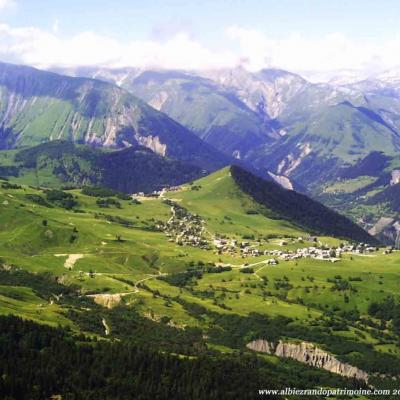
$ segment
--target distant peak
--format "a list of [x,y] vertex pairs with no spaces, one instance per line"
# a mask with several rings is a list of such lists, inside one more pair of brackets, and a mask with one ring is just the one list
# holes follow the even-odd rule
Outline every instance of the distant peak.
[[306,80],[299,75],[282,69],[273,68],[269,68],[267,69],[263,69],[257,74],[264,79],[271,80],[275,80],[279,78],[285,78],[289,77],[298,79],[304,81]]

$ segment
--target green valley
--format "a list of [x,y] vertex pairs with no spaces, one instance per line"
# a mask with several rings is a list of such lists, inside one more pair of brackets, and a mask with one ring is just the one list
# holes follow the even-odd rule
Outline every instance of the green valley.
[[138,1],[92,1],[0,0],[0,400],[378,400],[398,399],[400,395],[400,133],[399,2],[347,1]]
[[[298,371],[292,385],[347,387],[353,385],[351,375],[332,374],[333,368],[315,369],[304,360],[286,358],[251,350],[245,346],[264,339],[265,343],[313,343],[319,350],[334,355],[339,366],[350,365],[368,376],[355,384],[387,387],[392,377],[400,375],[398,343],[400,326],[392,314],[380,314],[375,311],[391,298],[395,307],[399,302],[398,290],[400,253],[376,248],[377,242],[353,223],[304,196],[255,177],[238,167],[229,167],[195,181],[150,195],[139,193],[131,197],[100,188],[49,189],[26,185],[13,178],[0,180],[0,314],[12,314],[41,324],[67,328],[72,335],[84,334],[101,342],[119,340],[191,357],[228,358],[226,362],[233,362],[240,351],[240,364],[257,354],[258,370],[265,379],[274,374],[277,386],[284,386],[283,376],[289,371]],[[253,398],[253,394],[247,393],[243,398]]]

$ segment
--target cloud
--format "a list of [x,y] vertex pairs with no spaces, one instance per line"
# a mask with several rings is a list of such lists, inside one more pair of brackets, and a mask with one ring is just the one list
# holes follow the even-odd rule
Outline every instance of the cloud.
[[92,65],[116,67],[128,66],[196,69],[211,68],[234,65],[236,61],[235,54],[227,50],[213,52],[192,38],[186,33],[176,33],[171,38],[162,41],[150,40],[131,41],[122,43],[108,37],[99,35],[90,31],[84,32],[66,39],[60,37],[55,31],[49,32],[33,27],[13,28],[6,24],[0,24],[0,58],[5,61],[20,62],[41,67],[62,66],[79,66]]
[[353,41],[341,33],[335,33],[314,39],[307,38],[300,34],[293,33],[281,38],[273,38],[258,30],[234,26],[227,29],[224,38],[216,38],[216,43],[223,43],[217,49],[207,47],[187,32],[173,32],[161,38],[153,37],[147,40],[120,41],[88,31],[67,38],[59,36],[58,21],[56,20],[51,31],[47,31],[34,27],[13,27],[6,24],[0,24],[0,60],[26,64],[47,68],[55,66],[71,67],[75,66],[142,67],[152,67],[174,69],[204,69],[243,66],[251,70],[257,70],[268,67],[275,67],[300,72],[320,71],[329,75],[338,70],[354,70],[373,71],[397,66],[400,49],[400,37],[394,38],[383,43],[366,42],[360,43]]
[[232,27],[227,30],[228,37],[236,41],[239,46],[239,51],[247,61],[248,69],[258,69],[268,66],[273,66],[296,71],[333,71],[347,69],[354,69],[361,70],[381,68],[387,68],[397,65],[400,46],[400,38],[394,39],[389,42],[382,44],[371,42],[359,43],[351,40],[341,33],[333,33],[317,39],[309,39],[299,34],[290,34],[287,38],[277,39],[270,39],[259,31],[237,27]]
[[59,31],[60,22],[59,19],[55,19],[52,26],[52,30],[56,35]]
[[0,10],[2,9],[15,7],[16,6],[16,2],[13,0],[0,0]]

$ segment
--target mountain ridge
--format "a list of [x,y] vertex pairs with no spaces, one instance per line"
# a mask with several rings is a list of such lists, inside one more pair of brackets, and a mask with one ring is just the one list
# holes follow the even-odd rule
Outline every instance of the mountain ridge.
[[229,159],[200,140],[188,130],[165,115],[153,109],[131,94],[111,84],[92,79],[67,77],[29,67],[22,67],[1,63],[0,68],[0,119],[1,123],[0,146],[10,148],[36,144],[53,139],[67,139],[75,142],[110,147],[126,147],[132,144],[139,144],[149,148],[159,154],[190,162],[211,170],[227,164]]
[[66,186],[81,187],[86,185],[103,186],[122,192],[129,193],[142,191],[147,193],[167,187],[178,185],[205,175],[206,171],[196,166],[160,156],[143,146],[133,146],[123,149],[105,150],[84,145],[78,145],[68,141],[52,141],[40,145],[7,153],[0,152],[0,171],[4,177],[16,177],[18,182],[44,187],[60,188]]
[[[277,169],[286,156],[295,157],[296,147],[309,146],[311,151],[298,160],[296,167],[282,174],[293,178],[306,187],[311,183],[302,177],[307,177],[309,158],[325,175],[330,174],[329,169],[334,168],[334,172],[344,164],[353,163],[373,150],[380,150],[390,154],[400,148],[400,144],[398,135],[400,119],[393,116],[394,105],[400,114],[400,104],[392,94],[380,91],[365,92],[359,82],[345,85],[324,83],[312,83],[293,73],[273,68],[251,73],[243,68],[204,71],[132,70],[131,76],[127,71],[121,85],[162,110],[193,130],[211,144],[228,154],[241,159],[259,169],[267,169],[276,174],[282,173]],[[266,131],[260,136],[252,125],[246,126],[241,118],[242,129],[240,133],[230,124],[241,111],[233,109],[229,121],[222,118],[224,111],[216,108],[211,97],[218,93],[227,93],[230,99],[236,99],[258,117],[258,126],[266,125]],[[267,161],[276,150],[288,145],[281,158],[273,163]],[[103,71],[97,74],[92,70],[92,76],[102,79],[101,73],[109,79],[114,74],[112,70]],[[348,142],[343,139],[343,131],[348,137],[351,130],[361,132]],[[201,101],[193,111],[190,104],[194,96],[201,96]],[[184,82],[177,85],[176,81],[181,79],[191,82],[190,90],[184,88]],[[329,146],[319,144],[321,135],[330,140]],[[239,139],[247,128],[249,139]],[[206,82],[208,89],[202,92],[201,85]],[[336,158],[335,165],[327,160],[326,153],[330,159]],[[289,136],[297,137],[294,141],[287,141]],[[156,77],[163,77],[161,81]]]
[[292,190],[285,189],[275,183],[266,181],[252,174],[237,166],[233,166],[229,169],[234,180],[241,189],[259,203],[276,212],[279,216],[299,225],[304,229],[309,229],[313,234],[340,237],[356,241],[376,244],[380,243],[357,225],[345,217],[331,210],[320,203]]

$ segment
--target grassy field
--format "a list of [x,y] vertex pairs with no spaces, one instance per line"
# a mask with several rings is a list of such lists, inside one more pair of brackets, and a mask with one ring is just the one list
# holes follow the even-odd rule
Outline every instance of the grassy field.
[[369,185],[375,182],[376,178],[369,176],[361,176],[354,179],[346,179],[328,186],[324,190],[325,193],[352,193]]
[[[196,327],[207,332],[221,318],[243,318],[251,321],[255,313],[270,319],[290,318],[294,327],[319,327],[328,321],[345,324],[345,328],[335,328],[330,335],[370,346],[370,351],[397,357],[400,353],[396,340],[386,329],[387,335],[383,341],[379,328],[359,322],[368,317],[368,306],[373,301],[378,302],[389,296],[399,299],[400,267],[400,252],[383,255],[382,250],[369,254],[344,254],[338,262],[332,263],[324,260],[304,259],[281,261],[275,266],[263,263],[271,256],[251,256],[244,259],[239,253],[230,254],[188,246],[178,245],[157,228],[158,224],[166,223],[171,217],[171,206],[164,201],[169,199],[205,220],[205,230],[208,237],[226,237],[240,241],[250,237],[249,244],[260,243],[262,249],[293,249],[313,245],[305,239],[310,235],[287,221],[278,219],[237,188],[226,169],[183,187],[178,191],[166,192],[162,198],[142,198],[139,205],[131,200],[114,199],[120,204],[100,207],[96,197],[87,196],[77,189],[68,191],[77,203],[72,209],[65,209],[55,202],[47,201],[45,190],[26,186],[16,187],[6,186],[0,189],[0,258],[4,268],[19,268],[34,275],[48,273],[62,286],[78,288],[83,297],[90,296],[105,307],[120,304],[137,309],[144,317],[157,321],[167,318],[171,325],[179,328]],[[47,324],[68,326],[77,331],[83,329],[69,317],[68,310],[75,306],[66,306],[55,298],[48,302],[27,281],[25,285],[4,285],[0,281],[0,313],[18,315]],[[209,347],[230,352],[233,345],[210,338]],[[221,272],[207,272],[206,265],[230,265],[232,269]],[[322,236],[319,241],[331,246],[339,246],[340,240]],[[358,316],[356,320],[347,316],[355,312]],[[282,333],[290,341],[298,338]],[[198,271],[197,275],[188,275],[188,271]],[[245,264],[253,269],[245,273]],[[249,331],[244,337],[252,337]],[[282,237],[286,242],[282,247]]]

